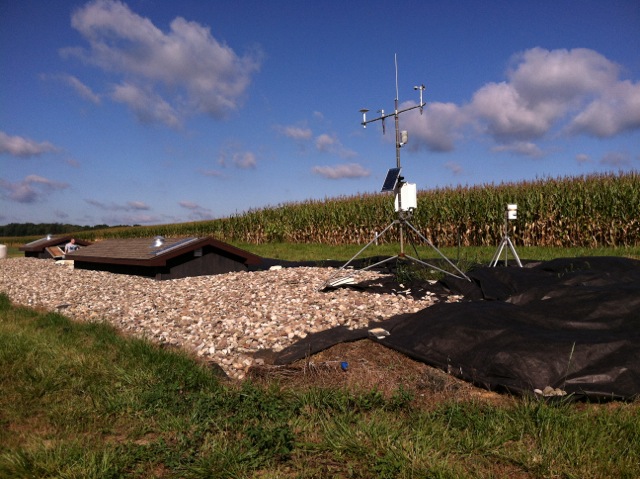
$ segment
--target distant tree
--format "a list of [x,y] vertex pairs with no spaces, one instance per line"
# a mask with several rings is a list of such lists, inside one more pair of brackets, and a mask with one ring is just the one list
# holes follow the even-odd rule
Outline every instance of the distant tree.
[[31,223],[12,223],[5,225],[0,225],[0,237],[29,236],[35,236],[51,234],[56,235],[67,234],[80,231],[84,231],[98,229],[106,229],[111,228],[107,225],[83,226],[79,225],[55,223],[41,223],[37,224]]

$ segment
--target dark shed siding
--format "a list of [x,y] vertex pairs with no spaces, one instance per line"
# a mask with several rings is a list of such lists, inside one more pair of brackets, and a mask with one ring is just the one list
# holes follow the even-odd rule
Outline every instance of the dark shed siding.
[[249,268],[243,263],[243,259],[229,254],[223,251],[215,250],[210,246],[204,246],[201,257],[195,257],[193,251],[188,253],[171,259],[167,261],[167,268],[162,270],[158,269],[156,273],[156,279],[174,279],[194,276],[198,276],[216,274],[222,274],[237,271],[245,271]]
[[166,245],[154,249],[149,243],[149,239],[107,240],[85,249],[81,252],[68,255],[73,260],[76,269],[103,271],[119,274],[135,275],[162,280],[175,279],[196,276],[220,274],[238,271],[247,271],[250,265],[256,265],[262,262],[260,257],[211,238],[200,239],[196,238],[166,240]]

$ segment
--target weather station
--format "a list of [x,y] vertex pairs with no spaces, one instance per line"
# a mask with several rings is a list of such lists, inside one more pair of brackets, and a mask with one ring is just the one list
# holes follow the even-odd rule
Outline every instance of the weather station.
[[[409,261],[460,279],[471,280],[410,222],[414,212],[417,208],[417,191],[415,183],[408,183],[401,174],[402,170],[400,150],[408,143],[408,132],[400,129],[399,118],[401,114],[414,110],[419,109],[421,115],[426,104],[423,100],[424,84],[412,87],[419,93],[419,104],[399,110],[398,76],[397,54],[395,60],[395,73],[396,93],[393,112],[385,114],[385,110],[378,110],[379,116],[372,119],[367,119],[367,114],[370,110],[364,108],[360,110],[362,117],[361,125],[366,128],[368,124],[380,121],[382,125],[383,136],[386,132],[385,120],[393,117],[395,125],[395,136],[396,166],[388,171],[380,192],[394,192],[394,209],[397,217],[389,224],[357,253],[341,267],[325,282],[324,287],[336,287],[341,285],[354,283],[353,276],[336,278],[357,259],[361,254],[393,228],[397,228],[399,240],[399,253],[365,267],[359,271],[372,269],[395,260]],[[448,271],[439,267],[407,254],[405,250],[405,233],[413,232],[448,264],[453,268],[454,272]],[[417,256],[417,251],[414,244],[413,246]]]
[[508,251],[511,251],[519,267],[523,267],[509,234],[509,221],[517,220],[517,204],[507,204],[504,221],[505,227],[505,232],[496,252],[490,263],[490,267],[495,267],[500,259],[503,251],[505,252],[504,265],[508,266]]

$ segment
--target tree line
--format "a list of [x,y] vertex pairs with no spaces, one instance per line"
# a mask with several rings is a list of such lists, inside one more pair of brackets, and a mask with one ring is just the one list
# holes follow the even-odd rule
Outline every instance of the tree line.
[[110,227],[106,224],[91,226],[86,226],[57,223],[41,223],[37,224],[31,223],[11,223],[0,227],[0,237],[29,236],[45,235],[50,234],[56,235],[72,233],[80,231],[86,231],[98,229],[105,229]]

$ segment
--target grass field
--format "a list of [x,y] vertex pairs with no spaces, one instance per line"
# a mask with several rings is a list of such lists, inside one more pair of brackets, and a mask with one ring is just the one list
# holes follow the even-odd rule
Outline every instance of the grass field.
[[352,391],[328,387],[289,388],[285,384],[229,383],[182,352],[164,350],[142,340],[124,338],[108,325],[89,323],[75,323],[58,314],[16,307],[0,294],[0,380],[3,390],[0,396],[0,477],[12,478],[51,477],[78,478],[154,477],[161,478],[309,478],[510,477],[533,478],[562,477],[599,478],[605,477],[634,478],[640,476],[640,403],[578,404],[521,399],[498,405],[476,400],[441,400],[428,407],[417,407],[411,396],[400,388],[386,396],[375,390]]

